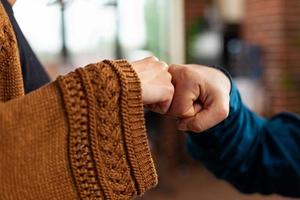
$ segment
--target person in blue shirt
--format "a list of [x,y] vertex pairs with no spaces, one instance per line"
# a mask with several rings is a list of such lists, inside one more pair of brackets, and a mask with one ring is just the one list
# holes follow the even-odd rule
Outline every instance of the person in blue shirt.
[[188,149],[190,153],[195,159],[199,160],[211,171],[219,178],[226,180],[241,192],[246,193],[277,194],[292,197],[300,197],[300,116],[290,113],[281,113],[269,119],[258,116],[244,105],[236,86],[226,71],[213,68],[196,65],[173,65],[168,69],[172,76],[172,82],[175,88],[175,92],[169,114],[180,118],[178,126],[180,130],[188,131]]

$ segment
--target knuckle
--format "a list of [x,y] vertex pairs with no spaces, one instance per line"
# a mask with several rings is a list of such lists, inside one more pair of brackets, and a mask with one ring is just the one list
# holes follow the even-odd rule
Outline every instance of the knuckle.
[[197,131],[201,131],[202,129],[201,123],[197,120],[195,120],[193,121],[194,125],[194,129]]
[[173,86],[171,85],[170,85],[166,87],[165,96],[165,100],[168,101],[172,100],[174,95],[174,91],[175,91]]
[[195,132],[201,132],[202,130],[202,126],[200,121],[195,118],[194,121],[193,119],[190,125],[190,129]]
[[159,61],[160,64],[164,67],[168,66],[168,64],[167,63],[163,61]]
[[169,90],[169,94],[173,97],[175,90],[174,86],[171,84],[170,83]]
[[159,65],[162,70],[167,72],[168,70],[168,64],[167,63],[163,61],[159,61]]
[[172,75],[168,72],[167,71],[167,75],[166,75],[168,79],[168,80],[172,80]]
[[211,118],[206,116],[206,117],[202,115],[198,114],[195,118],[194,122],[196,125],[195,129],[198,131],[196,132],[200,132],[199,133],[204,131],[212,127],[211,124],[210,120]]
[[183,67],[180,69],[180,73],[181,73],[183,78],[185,79],[190,77],[190,76],[193,72],[191,68],[189,67]]
[[169,65],[168,71],[171,73],[174,73],[177,67],[178,66],[174,64],[170,64],[172,65]]
[[181,118],[180,115],[181,117],[181,110],[182,112],[181,106],[176,103],[173,103],[173,101],[170,107],[169,112],[169,113],[171,116]]

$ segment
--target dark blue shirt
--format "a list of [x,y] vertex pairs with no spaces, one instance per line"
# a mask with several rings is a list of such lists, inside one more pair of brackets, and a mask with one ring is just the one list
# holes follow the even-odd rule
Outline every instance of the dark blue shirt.
[[291,113],[282,113],[275,116],[270,119],[263,118],[250,111],[243,103],[235,84],[232,81],[232,87],[230,97],[230,113],[228,118],[216,126],[202,133],[190,133],[188,137],[188,147],[189,151],[193,157],[203,162],[206,167],[215,174],[218,178],[227,180],[229,182],[240,191],[244,193],[279,194],[292,197],[300,197],[300,117]]

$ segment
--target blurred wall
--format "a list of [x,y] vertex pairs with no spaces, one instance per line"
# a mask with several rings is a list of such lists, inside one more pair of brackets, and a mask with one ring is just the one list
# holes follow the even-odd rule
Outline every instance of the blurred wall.
[[244,26],[244,38],[249,42],[262,48],[264,53],[263,66],[264,64],[264,80],[266,85],[268,101],[267,105],[269,112],[267,113],[272,114],[282,111],[290,111],[300,113],[300,11],[300,0],[269,0],[265,1],[253,0],[246,0],[246,13],[243,26]]
[[219,7],[220,13],[224,21],[225,21],[228,23],[233,23],[231,24],[237,23],[241,23],[239,22],[243,19],[245,11],[244,8],[245,0],[215,0],[215,2],[218,6]]
[[198,19],[201,16],[203,16],[205,5],[205,3],[208,1],[206,0],[185,0],[185,4],[184,2],[185,8],[184,7],[185,13],[185,18],[186,30],[188,30],[194,21]]

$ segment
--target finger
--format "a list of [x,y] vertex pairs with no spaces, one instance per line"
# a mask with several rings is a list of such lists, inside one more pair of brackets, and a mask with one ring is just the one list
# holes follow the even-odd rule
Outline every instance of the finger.
[[160,64],[164,67],[162,68],[168,70],[169,66],[166,62],[162,61],[160,61]]
[[162,103],[153,104],[149,107],[147,106],[151,111],[161,114],[165,114],[168,110],[170,103],[168,102],[160,102]]
[[194,82],[190,81],[191,77],[190,71],[186,70],[187,68],[180,66],[176,65],[172,65],[169,67],[169,71],[172,77],[172,82],[175,88],[175,91],[172,103],[169,111],[168,114],[176,117],[185,118],[194,116],[199,110],[199,105],[195,102],[198,98],[200,93],[199,88]]
[[200,112],[202,108],[202,104],[200,102],[196,101],[196,103],[195,101],[193,107],[194,105],[194,113],[199,113]]
[[171,64],[168,68],[169,73],[174,74],[176,74],[177,71],[181,69],[179,68],[182,68],[182,66],[174,64]]
[[203,109],[194,116],[189,118],[183,119],[180,120],[178,127],[179,130],[185,131],[190,130],[188,131],[198,132],[202,132],[216,125],[222,121],[228,116],[229,110],[229,106],[224,106],[224,103],[220,102],[216,102],[206,109],[206,108]]
[[155,107],[155,104],[148,104],[143,106],[145,106],[145,107],[152,111],[154,111]]
[[158,104],[159,108],[161,114],[166,114],[168,111],[170,107],[172,102],[172,98],[171,98],[167,100]]
[[151,105],[152,106],[147,106],[151,111],[156,112],[162,114],[166,114],[168,111],[172,102],[173,97],[174,93],[174,89],[173,85],[169,83],[169,87],[167,87],[167,86],[162,89],[163,88],[157,88],[156,92],[160,93],[165,97],[159,102],[157,102]]
[[150,110],[157,113],[162,114],[166,114],[170,106],[171,102],[171,100],[169,100],[167,101],[154,104],[147,105],[144,107],[146,107]]

